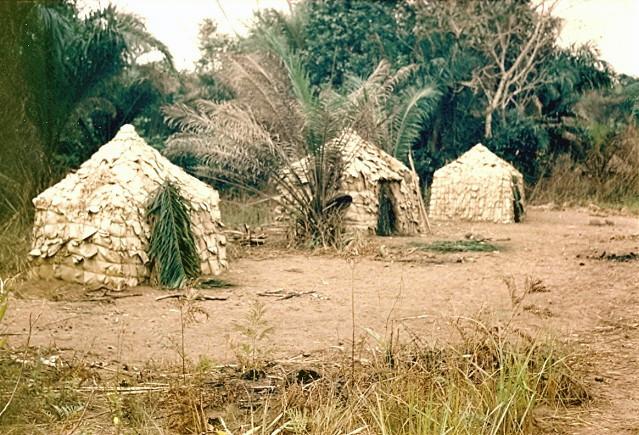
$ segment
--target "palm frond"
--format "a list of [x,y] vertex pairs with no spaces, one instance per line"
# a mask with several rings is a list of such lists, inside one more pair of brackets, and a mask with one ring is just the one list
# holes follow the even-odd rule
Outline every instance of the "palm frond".
[[404,103],[397,114],[394,118],[391,126],[392,132],[393,144],[392,148],[394,156],[406,156],[419,137],[425,122],[432,114],[436,108],[436,104],[442,94],[433,85],[428,85],[421,88],[408,88],[404,93],[403,99]]
[[384,83],[383,87],[385,91],[387,96],[393,93],[398,85],[410,78],[412,74],[416,72],[418,68],[418,64],[411,64],[403,67],[393,74],[388,76]]
[[268,55],[247,54],[236,56],[230,56],[224,59],[222,70],[223,80],[229,88],[233,90],[235,101],[245,107],[249,107],[261,124],[265,126],[273,136],[277,137],[284,141],[295,142],[302,142],[302,130],[304,123],[303,112],[301,107],[292,94],[290,87],[290,82],[282,64]]
[[300,105],[307,118],[312,119],[317,114],[317,99],[313,92],[313,88],[310,81],[309,75],[305,69],[299,56],[288,48],[283,38],[268,30],[264,29],[261,33],[261,36],[266,45],[272,52],[276,54],[284,66],[287,72],[292,90],[296,100]]
[[[231,102],[216,103],[207,101],[198,101],[195,108],[183,105],[168,106],[164,110],[168,123],[181,129],[180,133],[174,134],[168,141],[165,154],[174,160],[183,157],[195,157],[199,163],[196,174],[209,179],[216,179],[230,176],[231,168],[235,173],[236,179],[243,178],[250,185],[254,185],[278,167],[278,161],[290,155],[295,156],[295,151],[289,147],[275,143],[268,131],[259,124],[250,110]],[[208,168],[205,172],[203,166]]]
[[131,13],[127,13],[115,10],[114,6],[108,6],[117,17],[117,31],[122,34],[130,51],[134,56],[138,57],[143,54],[155,51],[159,51],[164,57],[171,69],[175,69],[173,61],[173,57],[168,47],[161,41],[155,37],[148,31],[142,18]]
[[196,278],[201,274],[200,261],[193,234],[188,210],[190,207],[187,200],[180,193],[178,188],[172,182],[167,182],[159,187],[148,208],[147,215],[151,223],[151,235],[149,245],[149,255],[152,266],[156,273],[160,285],[167,288],[181,288],[187,280]]

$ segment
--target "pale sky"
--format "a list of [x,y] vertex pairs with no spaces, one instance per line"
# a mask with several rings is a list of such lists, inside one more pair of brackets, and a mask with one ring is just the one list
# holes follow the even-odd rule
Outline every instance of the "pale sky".
[[[205,18],[211,18],[216,21],[223,32],[244,34],[254,11],[263,8],[274,8],[285,12],[289,10],[288,0],[79,0],[80,7],[94,8],[112,3],[121,10],[134,13],[145,19],[148,30],[168,46],[174,57],[176,65],[179,69],[191,69],[199,56],[198,41],[198,31],[200,22]],[[617,72],[639,76],[639,50],[635,47],[639,42],[639,0],[560,0],[554,13],[564,19],[564,26],[561,36],[561,43],[565,45],[590,41],[599,48],[602,58],[610,63]]]

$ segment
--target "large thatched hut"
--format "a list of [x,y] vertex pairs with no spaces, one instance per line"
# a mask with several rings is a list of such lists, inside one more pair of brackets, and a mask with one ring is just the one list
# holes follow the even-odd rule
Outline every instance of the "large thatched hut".
[[60,182],[44,191],[33,200],[36,209],[31,255],[34,260],[36,273],[42,277],[52,277],[93,287],[119,289],[138,285],[149,277],[148,251],[150,228],[146,215],[147,207],[157,188],[166,181],[174,183],[191,205],[190,216],[203,274],[216,274],[226,267],[226,241],[222,231],[218,192],[211,187],[191,176],[171,163],[142,139],[129,124],[122,127],[114,139],[102,147],[75,172],[68,175]]
[[[341,171],[336,192],[340,196],[349,198],[348,205],[344,212],[342,222],[346,231],[352,233],[362,233],[387,235],[392,234],[408,235],[424,232],[427,228],[425,210],[421,201],[418,176],[402,163],[373,144],[363,139],[355,132],[349,129],[344,132],[337,138],[325,145],[326,148],[336,147],[341,155]],[[309,158],[305,158],[294,164],[298,177],[293,178],[288,170],[292,185],[302,188],[307,187],[306,173],[302,168],[308,167]]]
[[454,161],[435,171],[431,188],[430,199],[429,216],[434,220],[447,220],[454,219],[474,221],[485,221],[501,223],[519,222],[523,216],[524,208],[524,183],[522,174],[511,165],[497,156],[482,144],[478,144]]

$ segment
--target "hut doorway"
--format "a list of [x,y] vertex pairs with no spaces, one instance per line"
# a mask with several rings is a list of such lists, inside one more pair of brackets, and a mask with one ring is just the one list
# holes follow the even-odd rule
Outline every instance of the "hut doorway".
[[393,182],[380,179],[378,187],[378,210],[376,234],[380,236],[391,236],[397,232],[397,220],[395,212],[395,203],[391,187]]
[[512,185],[513,201],[514,222],[517,223],[521,222],[524,213],[524,209],[522,201],[522,196],[516,179],[513,179]]

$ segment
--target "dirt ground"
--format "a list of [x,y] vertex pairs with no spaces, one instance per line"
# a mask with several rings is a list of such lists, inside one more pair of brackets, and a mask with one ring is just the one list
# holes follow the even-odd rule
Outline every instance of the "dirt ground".
[[[594,398],[590,404],[554,418],[561,423],[560,433],[589,434],[639,434],[639,259],[629,253],[639,254],[639,221],[632,217],[606,216],[586,210],[553,211],[537,209],[529,212],[524,224],[510,225],[480,224],[434,224],[434,235],[417,238],[379,238],[366,255],[346,257],[278,252],[265,247],[231,263],[231,270],[223,278],[237,285],[230,289],[203,290],[206,295],[228,296],[226,301],[203,301],[197,305],[208,314],[197,315],[197,322],[186,325],[184,341],[187,354],[194,362],[203,356],[221,364],[236,360],[229,341],[240,339],[233,324],[245,322],[254,299],[265,303],[265,318],[274,329],[267,346],[272,359],[312,354],[331,348],[350,352],[353,314],[356,337],[370,336],[371,330],[384,337],[392,330],[406,339],[416,336],[425,343],[444,342],[451,336],[450,322],[461,316],[475,316],[481,310],[498,320],[507,320],[513,315],[512,302],[503,278],[511,275],[521,289],[527,276],[541,280],[547,291],[529,294],[514,322],[529,333],[549,336],[572,345],[586,366],[582,369]],[[25,341],[31,316],[33,327],[31,343],[98,362],[140,365],[150,362],[169,363],[178,361],[181,338],[180,308],[174,300],[155,301],[166,292],[144,287],[128,290],[127,297],[108,301],[86,301],[101,298],[60,282],[27,282],[12,300],[5,324],[10,342],[17,345]],[[500,247],[500,251],[426,255],[415,252],[412,243],[446,239],[458,240],[470,234],[480,235]],[[302,293],[287,299],[258,295],[278,289]]]

